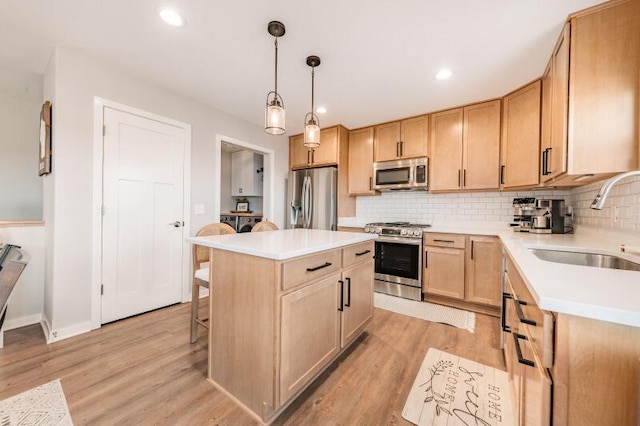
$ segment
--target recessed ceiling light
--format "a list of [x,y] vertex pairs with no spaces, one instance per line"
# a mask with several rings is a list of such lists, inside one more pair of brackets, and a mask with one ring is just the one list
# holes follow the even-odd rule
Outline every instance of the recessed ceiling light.
[[447,79],[447,78],[451,77],[453,73],[452,72],[450,69],[448,69],[444,68],[446,69],[442,69],[435,75],[436,79],[441,80]]
[[316,110],[317,113],[320,114],[325,114],[327,111],[328,110],[324,107],[318,107]]
[[166,23],[172,26],[180,27],[184,25],[185,21],[175,10],[167,8],[160,8],[158,11],[160,18]]

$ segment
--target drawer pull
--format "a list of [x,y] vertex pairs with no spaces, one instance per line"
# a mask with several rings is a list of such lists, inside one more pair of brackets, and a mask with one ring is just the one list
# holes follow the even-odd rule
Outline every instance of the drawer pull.
[[436,242],[451,243],[455,243],[455,241],[453,240],[436,239],[435,239],[432,241]]
[[340,306],[338,307],[338,311],[344,311],[344,281],[340,280],[338,281],[340,284]]
[[365,250],[365,251],[357,253],[355,253],[355,256],[361,256],[371,252],[371,250]]
[[332,265],[332,263],[328,262],[324,263],[326,264],[321,265],[311,268],[307,268],[306,271],[309,272],[313,272],[327,267]]
[[522,310],[521,305],[527,305],[527,302],[514,299],[513,298],[516,311],[518,317],[520,322],[526,324],[534,326],[538,326],[537,325],[536,321],[525,318]]
[[523,358],[522,352],[520,347],[519,342],[520,339],[524,340],[528,340],[526,336],[516,333],[512,333],[514,340],[515,347],[518,360],[519,363],[533,367],[535,367],[535,363],[533,361]]
[[503,292],[502,295],[502,305],[501,318],[501,322],[502,330],[506,332],[511,332],[511,331],[510,327],[506,324],[506,307],[507,299],[512,299],[512,295],[508,293]]

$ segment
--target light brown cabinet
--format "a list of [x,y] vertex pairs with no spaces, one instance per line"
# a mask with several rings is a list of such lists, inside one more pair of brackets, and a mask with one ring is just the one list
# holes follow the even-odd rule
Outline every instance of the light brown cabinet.
[[488,308],[481,311],[496,313],[501,301],[501,284],[500,265],[502,260],[500,243],[498,237],[472,235],[468,236],[456,234],[425,233],[423,237],[424,249],[423,274],[423,293],[427,293],[426,299],[441,296],[445,298],[437,299],[439,303],[473,307],[480,305]]
[[501,100],[495,100],[437,113],[431,115],[430,162],[430,190],[434,192],[451,192],[463,190],[487,190],[499,188],[499,183]]
[[373,189],[373,153],[374,127],[363,128],[349,132],[348,189],[349,196],[364,195],[373,195],[376,193]]
[[501,243],[497,237],[472,235],[468,237],[468,256],[465,263],[466,269],[466,289],[465,300],[475,303],[499,307],[501,302],[500,279],[501,281],[500,268],[502,257]]
[[424,157],[428,156],[429,119],[427,115],[384,124],[375,127],[374,142],[374,161],[389,161],[404,158],[411,158]]
[[373,252],[372,250],[366,262],[355,265],[344,271],[342,275],[343,297],[343,305],[341,327],[341,347],[345,347],[358,336],[368,321],[372,318],[373,310],[373,280],[374,262],[372,258]]
[[296,169],[334,165],[338,164],[339,160],[339,131],[338,126],[320,130],[320,146],[317,148],[308,148],[304,146],[304,135],[299,135],[291,136],[289,140],[289,157],[290,169]]
[[572,15],[563,30],[551,59],[551,136],[549,146],[543,146],[542,159],[547,165],[545,180],[549,186],[575,186],[604,178],[612,174],[636,169],[638,165],[638,132],[639,118],[636,107],[639,97],[638,76],[640,65],[640,1],[631,0],[610,2]]
[[540,172],[539,162],[540,154],[541,89],[541,81],[538,80],[508,95],[503,98],[500,185],[505,189],[536,186],[539,184]]

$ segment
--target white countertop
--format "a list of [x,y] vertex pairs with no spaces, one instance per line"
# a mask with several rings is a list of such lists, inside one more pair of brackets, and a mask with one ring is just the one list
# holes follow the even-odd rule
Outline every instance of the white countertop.
[[247,233],[186,238],[188,242],[194,244],[277,260],[284,260],[325,250],[337,248],[375,239],[376,235],[359,233],[304,229],[288,229],[275,231]]
[[[505,222],[451,222],[435,221],[427,232],[434,232],[485,235],[494,235],[499,237],[506,251],[510,254],[529,289],[541,309],[632,326],[640,327],[640,272],[572,265],[545,261],[538,258],[528,249],[533,248],[547,248],[572,251],[593,252],[614,255],[640,264],[640,255],[636,253],[621,253],[620,244],[640,247],[640,232],[625,232],[581,225],[577,225],[574,234],[534,234],[515,232]],[[363,227],[365,223],[380,221],[354,218],[340,218],[339,226]]]

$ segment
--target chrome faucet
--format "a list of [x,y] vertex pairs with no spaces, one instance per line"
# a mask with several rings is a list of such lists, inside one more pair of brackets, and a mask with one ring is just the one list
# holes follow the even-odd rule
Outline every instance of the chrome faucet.
[[602,186],[592,203],[590,207],[596,210],[601,210],[608,195],[611,189],[616,183],[625,178],[633,176],[640,176],[640,170],[637,170],[619,174],[607,180]]

